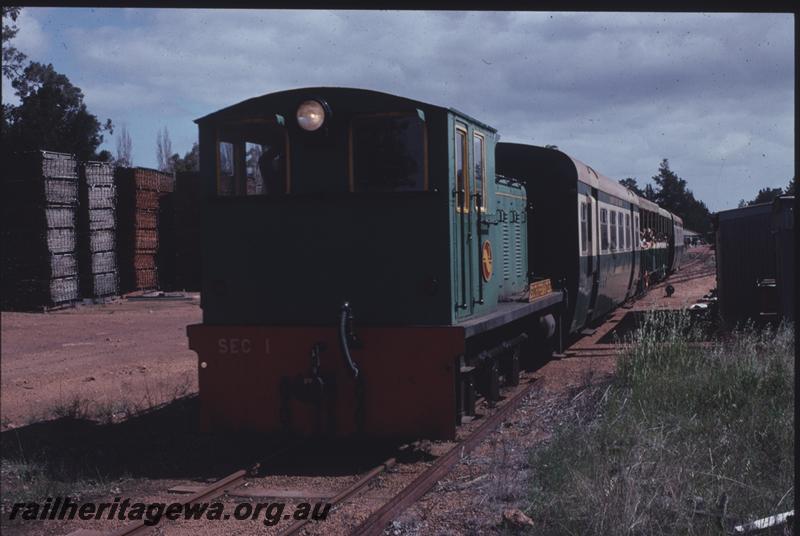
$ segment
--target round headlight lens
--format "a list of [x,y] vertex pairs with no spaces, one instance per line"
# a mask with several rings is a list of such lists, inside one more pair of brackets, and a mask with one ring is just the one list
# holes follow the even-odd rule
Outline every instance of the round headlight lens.
[[315,131],[321,127],[325,119],[325,110],[321,103],[315,100],[309,100],[300,104],[297,110],[297,120],[300,127],[307,131]]

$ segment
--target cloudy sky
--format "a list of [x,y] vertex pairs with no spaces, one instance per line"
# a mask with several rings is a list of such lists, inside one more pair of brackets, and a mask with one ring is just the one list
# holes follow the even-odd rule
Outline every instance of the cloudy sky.
[[[503,140],[543,145],[553,144],[612,178],[636,177],[642,185],[654,175],[662,158],[669,158],[671,167],[713,211],[735,207],[740,198],[751,199],[761,187],[784,187],[794,174],[794,20],[792,14],[753,14],[464,12],[275,11],[133,9],[24,8],[18,23],[21,29],[13,44],[32,60],[50,63],[83,90],[88,108],[102,120],[110,117],[117,127],[126,124],[133,139],[134,164],[155,167],[157,130],[168,127],[174,152],[185,153],[198,136],[193,119],[248,98],[275,91],[304,86],[342,86],[365,87],[459,109],[497,128]],[[13,91],[3,79],[3,100],[13,102]],[[103,147],[115,152],[114,136],[107,136]]]

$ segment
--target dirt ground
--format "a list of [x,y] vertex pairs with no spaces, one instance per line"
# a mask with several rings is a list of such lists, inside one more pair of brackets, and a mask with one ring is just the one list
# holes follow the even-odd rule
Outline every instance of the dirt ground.
[[111,412],[118,413],[155,406],[197,390],[196,354],[188,348],[185,326],[202,321],[198,294],[188,295],[189,300],[121,300],[107,304],[82,306],[48,313],[28,313],[2,312],[0,375],[0,424],[3,430],[62,415],[65,411],[79,409],[83,414],[98,415]]
[[[185,326],[202,320],[196,295],[191,301],[123,301],[44,314],[2,313],[2,435],[4,451],[7,445],[46,450],[48,468],[94,467],[105,475],[83,496],[107,499],[119,494],[136,498],[171,498],[164,492],[173,485],[214,480],[258,458],[258,444],[220,440],[198,435],[189,416],[196,414],[196,399],[181,399],[143,417],[124,419],[131,409],[154,407],[196,392],[196,355],[188,349]],[[614,345],[599,342],[616,325],[612,318],[565,352],[565,357],[551,362],[537,372],[536,389],[520,409],[414,506],[401,515],[385,532],[392,535],[504,533],[500,518],[504,509],[526,507],[527,484],[532,467],[528,466],[529,450],[574,416],[584,400],[601,395],[604,382],[613,374],[616,362]],[[686,268],[652,289],[643,299],[614,313],[614,320],[637,310],[660,308],[675,309],[688,307],[714,287],[713,258],[705,248],[693,248],[684,259]],[[65,533],[78,528],[114,529],[119,523],[72,523],[59,525],[31,523],[4,526],[31,536],[55,530]],[[231,525],[198,521],[171,527],[181,533],[212,534],[249,532],[248,523]],[[81,417],[119,412],[110,424],[90,427],[74,419],[42,422],[62,415],[77,400],[84,405]],[[13,467],[2,471],[5,489],[22,479]],[[668,283],[676,288],[671,298],[664,291]],[[160,526],[158,533],[171,533],[169,527]]]

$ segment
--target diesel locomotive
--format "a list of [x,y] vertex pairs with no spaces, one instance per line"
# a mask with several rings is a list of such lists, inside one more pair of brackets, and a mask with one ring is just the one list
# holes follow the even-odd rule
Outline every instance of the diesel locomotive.
[[474,415],[476,397],[499,400],[501,386],[517,384],[521,368],[533,368],[567,337],[600,318],[655,279],[679,267],[681,220],[557,150],[500,142],[496,129],[460,111],[375,91],[341,88],[305,88],[274,93],[251,99],[198,119],[202,192],[202,324],[188,326],[189,346],[198,353],[201,424],[204,429],[250,430],[299,436],[332,436],[453,438],[458,424]]

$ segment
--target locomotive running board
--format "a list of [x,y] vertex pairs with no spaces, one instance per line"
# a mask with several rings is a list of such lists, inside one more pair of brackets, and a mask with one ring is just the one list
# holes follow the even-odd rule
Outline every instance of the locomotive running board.
[[502,326],[519,319],[543,310],[562,302],[563,296],[561,292],[552,292],[528,302],[503,302],[499,303],[496,311],[476,318],[471,318],[457,324],[464,329],[465,338],[469,338]]

